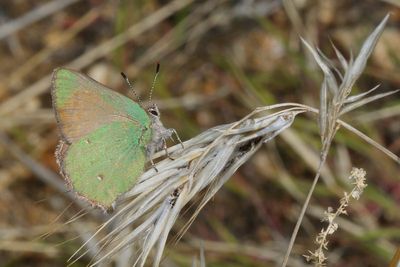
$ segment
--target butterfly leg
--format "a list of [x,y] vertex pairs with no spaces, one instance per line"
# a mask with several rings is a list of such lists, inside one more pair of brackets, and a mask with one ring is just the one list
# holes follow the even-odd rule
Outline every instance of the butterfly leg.
[[146,150],[148,158],[150,159],[150,162],[152,166],[152,168],[154,168],[157,173],[158,171],[158,169],[156,167],[152,158],[155,151],[155,147],[153,146],[147,146]]
[[[158,169],[156,168],[153,160],[152,157],[155,152],[155,150],[154,146],[147,146],[146,151],[147,153],[147,157],[150,158],[150,162],[152,166],[152,168],[154,168],[157,173],[158,171]],[[142,131],[140,136],[139,138],[139,142],[140,144],[143,143],[143,139],[142,139],[146,130],[148,130],[148,128],[147,127],[143,127],[141,131]]]
[[139,138],[139,143],[142,144],[143,142],[143,138],[144,134],[148,129],[148,127],[142,127],[141,132],[141,134]]
[[154,168],[157,173],[159,172],[154,163],[151,157],[150,159],[150,163],[151,161],[152,168]]
[[173,160],[173,159],[169,154],[167,147],[167,143],[165,138],[163,137],[162,136],[163,148],[165,151],[166,155],[169,159]]
[[[170,131],[175,134],[175,135],[182,147],[184,150],[184,146],[176,130],[172,128],[168,130]],[[171,137],[172,140],[172,133],[170,137]]]

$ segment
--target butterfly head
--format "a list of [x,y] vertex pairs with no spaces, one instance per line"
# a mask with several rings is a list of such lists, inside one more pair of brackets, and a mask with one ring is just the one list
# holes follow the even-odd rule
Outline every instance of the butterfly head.
[[160,117],[160,113],[158,108],[156,104],[152,103],[154,104],[151,104],[151,106],[147,108],[147,111],[149,115],[153,118],[158,118]]

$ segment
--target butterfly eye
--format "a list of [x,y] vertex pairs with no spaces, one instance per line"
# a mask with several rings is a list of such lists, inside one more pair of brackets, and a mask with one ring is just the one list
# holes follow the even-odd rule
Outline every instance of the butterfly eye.
[[150,113],[155,116],[159,116],[158,111],[154,109],[150,109],[149,112]]

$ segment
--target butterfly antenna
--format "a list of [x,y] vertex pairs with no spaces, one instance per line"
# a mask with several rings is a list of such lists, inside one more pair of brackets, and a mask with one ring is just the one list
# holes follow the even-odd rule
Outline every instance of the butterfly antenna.
[[128,85],[130,89],[134,94],[136,98],[140,105],[142,104],[141,98],[139,96],[134,89],[128,78],[125,74],[126,73],[121,72],[121,75],[124,79]]
[[150,90],[149,97],[149,101],[151,101],[153,92],[157,78],[159,74],[160,70],[160,64],[158,61],[157,63],[155,76],[154,78],[151,89]]

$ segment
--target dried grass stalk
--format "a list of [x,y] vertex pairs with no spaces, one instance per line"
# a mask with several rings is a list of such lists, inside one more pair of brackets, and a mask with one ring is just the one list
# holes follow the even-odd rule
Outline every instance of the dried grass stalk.
[[[334,63],[327,58],[318,48],[314,48],[303,39],[302,40],[304,44],[309,50],[323,73],[324,77],[320,92],[320,99],[319,122],[322,145],[320,156],[320,161],[318,169],[306,199],[302,207],[302,209],[295,227],[285,256],[281,267],[286,266],[302,221],[314,190],[319,179],[321,170],[325,162],[334,137],[340,126],[344,126],[345,123],[340,122],[340,116],[356,108],[386,96],[397,92],[398,90],[365,98],[367,94],[375,90],[375,87],[365,93],[354,96],[349,96],[356,81],[364,71],[367,61],[380,37],[389,18],[387,14],[385,17],[372,33],[367,37],[363,44],[357,57],[353,60],[352,55],[348,62],[339,51],[333,46],[343,71],[336,68]],[[391,155],[394,159],[398,160],[398,157]],[[378,144],[376,147],[384,151]],[[361,136],[354,128],[354,132]],[[370,141],[364,135],[364,139]],[[346,129],[352,129],[347,126]],[[384,152],[390,155],[390,152]],[[337,77],[333,74],[336,73]]]
[[[100,235],[109,225],[115,225],[114,229],[103,237],[100,242],[105,252],[95,260],[92,266],[109,259],[118,252],[132,245],[137,248],[135,265],[143,266],[150,253],[154,248],[153,266],[159,265],[169,232],[186,204],[201,192],[205,194],[192,217],[181,231],[183,233],[205,205],[242,164],[258,150],[262,144],[272,139],[291,125],[296,115],[307,111],[308,107],[297,104],[282,104],[268,107],[259,108],[238,122],[219,126],[210,129],[184,143],[184,150],[179,144],[169,149],[173,160],[166,158],[157,164],[158,173],[153,167],[142,175],[134,188],[120,197],[116,204],[115,214],[96,232],[95,236]],[[70,259],[74,258],[71,264],[84,255],[83,245]],[[267,114],[267,110],[285,108],[272,114]],[[161,151],[155,157],[165,154]]]

